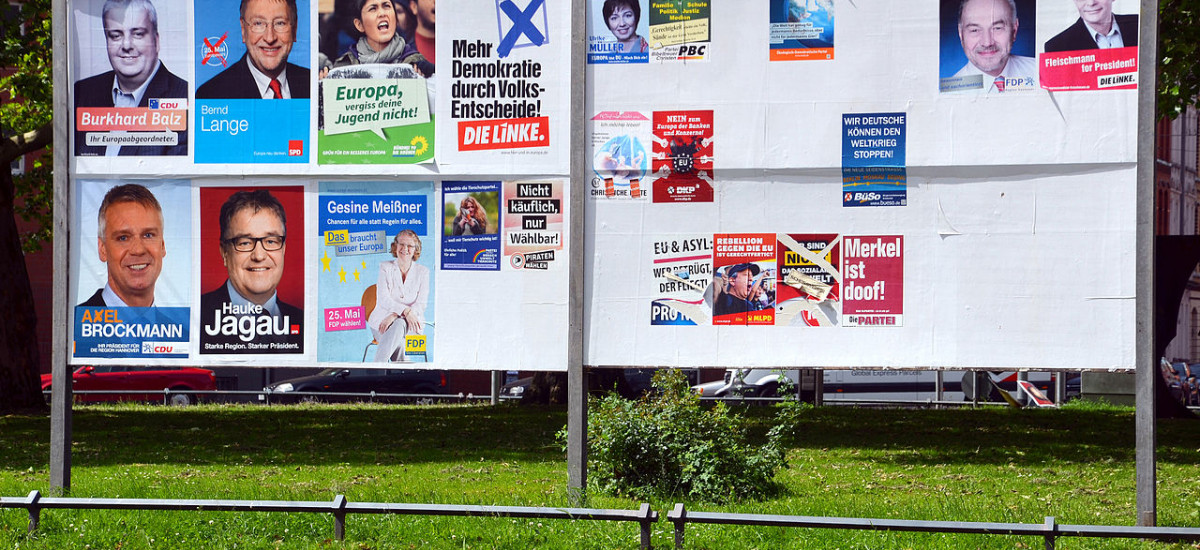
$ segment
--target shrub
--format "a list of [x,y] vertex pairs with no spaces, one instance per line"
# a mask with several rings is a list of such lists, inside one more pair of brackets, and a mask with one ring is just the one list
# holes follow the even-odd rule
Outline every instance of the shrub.
[[653,384],[656,391],[636,401],[627,400],[613,394],[591,400],[588,427],[589,486],[598,491],[644,499],[682,497],[690,500],[719,502],[747,498],[759,498],[775,492],[774,474],[786,466],[784,439],[795,431],[799,413],[805,406],[795,402],[785,403],[762,444],[749,445],[745,418],[733,413],[721,402],[710,408],[702,407],[698,396],[691,391],[683,374],[677,370],[665,369],[655,374]]

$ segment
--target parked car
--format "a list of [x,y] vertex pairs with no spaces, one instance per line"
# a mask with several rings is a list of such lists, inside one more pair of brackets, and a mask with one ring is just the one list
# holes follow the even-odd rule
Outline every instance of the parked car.
[[[295,378],[273,383],[264,388],[264,392],[269,394],[269,400],[275,402],[319,401],[350,401],[363,400],[363,397],[351,396],[321,395],[330,393],[393,394],[411,394],[434,395],[447,393],[447,371],[401,369],[329,368],[314,375]],[[400,398],[383,397],[375,401],[413,402],[421,399],[412,397]],[[260,395],[259,400],[266,400],[268,396]]]
[[[637,369],[630,368],[621,370],[626,383],[626,388],[620,388],[622,396],[631,399],[638,398],[653,389],[652,382],[653,374],[658,369]],[[522,377],[502,386],[500,392],[501,397],[518,398],[523,396],[532,382],[532,377]],[[695,382],[697,374],[695,369],[685,369],[685,374],[690,382]],[[594,390],[599,389],[611,389],[609,388],[589,388]]]
[[[187,367],[147,367],[102,365],[98,366],[83,366],[74,371],[72,387],[74,392],[93,391],[132,392],[143,391],[150,393],[74,394],[74,401],[81,402],[141,401],[162,402],[164,394],[163,390],[170,389],[169,403],[173,405],[189,405],[198,401],[194,391],[212,391],[217,388],[213,370]],[[42,374],[41,385],[43,392],[50,391],[52,374]]]

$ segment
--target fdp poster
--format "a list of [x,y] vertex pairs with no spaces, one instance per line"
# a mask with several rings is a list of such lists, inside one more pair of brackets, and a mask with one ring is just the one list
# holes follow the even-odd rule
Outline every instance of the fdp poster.
[[318,292],[319,318],[318,361],[395,363],[432,361],[434,346],[436,258],[439,254],[436,233],[431,231],[433,186],[431,182],[324,182],[320,183],[318,231]]

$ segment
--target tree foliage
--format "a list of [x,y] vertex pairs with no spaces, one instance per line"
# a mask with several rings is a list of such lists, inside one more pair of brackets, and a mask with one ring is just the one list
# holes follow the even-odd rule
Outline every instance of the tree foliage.
[[[49,148],[53,135],[51,123],[53,107],[51,17],[51,0],[27,0],[17,7],[17,17],[5,17],[0,28],[0,67],[14,67],[16,71],[0,78],[0,122],[4,137],[0,142],[0,162],[8,164],[26,154]],[[0,182],[0,201],[13,208],[14,214],[34,224],[35,230],[24,235],[23,244],[26,251],[36,250],[50,238],[52,185],[52,158],[48,152],[34,159],[23,174]]]
[[1160,0],[1159,4],[1157,109],[1160,117],[1174,118],[1188,106],[1196,104],[1200,88],[1200,0]]
[[[47,148],[52,140],[52,62],[50,0],[25,0],[17,9],[16,17],[9,11],[0,20],[0,66],[16,70],[0,77],[0,161],[0,237],[0,307],[0,410],[20,410],[43,406],[38,375],[37,317],[23,251],[37,248],[49,238],[52,212],[50,199],[52,195],[51,158],[48,151],[32,162],[24,174],[15,178],[6,166],[21,156]],[[16,222],[18,216],[33,222],[37,229],[22,242]]]

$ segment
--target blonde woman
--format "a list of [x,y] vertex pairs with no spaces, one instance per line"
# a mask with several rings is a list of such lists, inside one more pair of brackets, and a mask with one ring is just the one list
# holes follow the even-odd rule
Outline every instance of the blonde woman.
[[376,306],[368,318],[368,325],[378,345],[375,362],[404,361],[405,336],[411,334],[424,334],[424,311],[428,303],[430,274],[428,268],[416,263],[421,253],[421,242],[413,230],[402,230],[393,240],[391,251],[396,260],[381,263],[378,277]]

